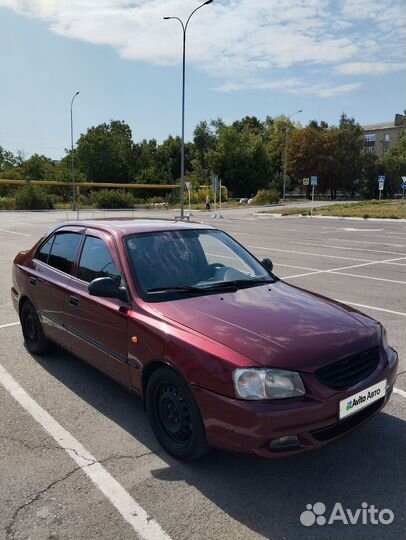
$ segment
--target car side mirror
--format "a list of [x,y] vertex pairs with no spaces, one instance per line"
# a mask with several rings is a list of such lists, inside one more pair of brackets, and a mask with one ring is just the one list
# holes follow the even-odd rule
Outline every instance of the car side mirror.
[[273,271],[273,264],[271,259],[269,258],[264,258],[261,262],[261,263],[269,273],[272,273]]
[[89,295],[108,298],[116,298],[125,301],[129,301],[127,290],[123,287],[119,287],[113,279],[109,277],[101,277],[95,279],[89,283],[88,288]]

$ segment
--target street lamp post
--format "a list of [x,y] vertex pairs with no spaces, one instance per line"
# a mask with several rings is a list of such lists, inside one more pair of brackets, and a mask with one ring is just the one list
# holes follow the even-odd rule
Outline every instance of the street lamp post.
[[76,97],[80,93],[77,91],[73,96],[71,101],[70,110],[71,135],[71,167],[72,189],[72,210],[74,211],[76,207],[75,175],[74,162],[74,154],[73,131],[73,103]]
[[185,158],[184,135],[185,113],[185,60],[186,38],[186,33],[189,22],[194,13],[204,6],[212,3],[214,0],[208,0],[202,4],[192,11],[185,23],[178,17],[164,17],[164,20],[174,19],[180,22],[183,32],[183,53],[182,76],[182,125],[181,148],[181,182],[180,205],[180,217],[182,221],[184,218],[184,178]]
[[[283,189],[283,200],[285,200],[286,192],[287,171],[287,158],[288,138],[288,123],[286,126],[285,152],[284,163],[284,168]],[[289,120],[296,114],[303,112],[302,108],[301,110],[296,111],[290,115],[288,117],[288,121]]]

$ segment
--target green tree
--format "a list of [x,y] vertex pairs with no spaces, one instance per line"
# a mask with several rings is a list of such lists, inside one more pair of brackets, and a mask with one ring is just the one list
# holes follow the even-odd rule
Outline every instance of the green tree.
[[246,128],[241,131],[232,126],[221,126],[218,132],[218,141],[216,147],[208,152],[208,157],[211,168],[222,180],[234,197],[253,196],[259,189],[268,187],[271,177],[271,163],[266,147],[261,137]]
[[297,184],[301,184],[303,178],[313,175],[318,176],[319,180],[318,190],[323,193],[334,185],[330,177],[331,171],[329,167],[332,161],[331,148],[331,140],[328,132],[319,129],[313,126],[307,127],[293,131],[289,139],[287,161],[287,173],[292,176]]
[[[169,136],[157,149],[157,165],[162,174],[163,180],[173,182],[179,179],[181,175],[181,138]],[[193,144],[189,143],[185,143],[185,173],[191,168],[191,157],[193,153]]]
[[246,116],[240,120],[234,121],[232,125],[233,128],[242,133],[245,130],[247,130],[258,135],[263,136],[264,134],[264,126],[260,120],[255,116]]
[[318,192],[323,193],[330,191],[331,198],[335,200],[338,190],[353,196],[361,183],[363,171],[362,129],[353,118],[349,118],[344,114],[340,118],[339,127],[330,126],[324,122],[311,121],[306,128],[294,130],[289,137],[287,166],[289,174],[293,176],[298,184],[303,178],[313,175],[318,176]]
[[283,189],[286,143],[289,142],[290,137],[296,127],[287,116],[282,115],[275,118],[267,117],[264,123],[264,135],[266,142],[266,146],[271,162],[273,175],[270,187],[282,193]]
[[364,153],[361,158],[361,178],[359,183],[357,191],[365,198],[378,198],[378,184],[377,180],[379,168],[380,166],[379,161],[376,155],[371,153]]
[[18,158],[18,157],[13,154],[12,152],[7,150],[1,146],[0,147],[0,172],[19,166],[21,163]]
[[355,122],[354,118],[349,118],[343,113],[340,118],[339,127],[332,130],[334,139],[333,157],[336,182],[336,187],[342,191],[347,192],[353,197],[355,193],[357,182],[361,177],[362,167],[363,143],[363,132],[361,126]]
[[384,190],[385,195],[392,196],[401,191],[400,184],[402,180],[402,176],[406,176],[406,131],[402,130],[398,144],[389,151],[382,161],[379,174],[384,173],[386,177],[385,181]]
[[107,182],[129,182],[134,176],[135,161],[136,155],[134,151],[134,144],[132,140],[132,133],[130,128],[125,122],[113,120],[109,124],[104,123],[87,130],[86,134],[81,135],[77,143],[76,158],[78,170],[82,172],[88,181]]
[[154,139],[147,140],[145,139],[140,142],[135,144],[133,149],[134,159],[134,165],[135,177],[138,178],[138,176],[143,175],[143,171],[154,168],[156,166],[157,154],[157,147],[158,149],[157,141]]
[[52,175],[55,165],[53,161],[49,158],[44,155],[34,154],[24,162],[21,167],[22,174],[24,179],[35,180],[50,180],[49,176]]
[[210,167],[208,157],[208,153],[216,146],[216,135],[213,131],[212,127],[205,121],[202,121],[195,127],[193,140],[194,146],[194,158],[191,162],[191,164],[193,171],[200,183],[209,184],[210,180]]

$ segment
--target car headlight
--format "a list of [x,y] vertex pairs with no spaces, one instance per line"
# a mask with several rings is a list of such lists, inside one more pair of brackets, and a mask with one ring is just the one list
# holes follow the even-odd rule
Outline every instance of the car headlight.
[[233,380],[236,394],[238,398],[249,400],[278,399],[295,397],[305,395],[305,389],[301,377],[297,372],[266,368],[239,368],[233,371]]
[[388,342],[387,332],[384,326],[382,324],[381,327],[381,339],[383,348],[387,351],[389,347]]
[[385,328],[382,324],[381,327],[381,338],[382,346],[386,354],[390,368],[394,367],[398,358],[396,351],[391,347],[389,346],[388,341],[387,333]]

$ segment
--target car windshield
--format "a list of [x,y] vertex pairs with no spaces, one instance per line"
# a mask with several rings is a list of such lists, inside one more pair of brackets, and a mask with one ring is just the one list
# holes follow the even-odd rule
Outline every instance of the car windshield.
[[191,293],[202,294],[223,289],[229,290],[253,286],[274,281],[262,265],[247,251],[229,236],[221,231],[212,229],[194,229],[188,230],[164,231],[130,235],[125,240],[128,257],[139,288],[142,295],[146,295],[150,298],[155,295],[170,293],[186,294]]

